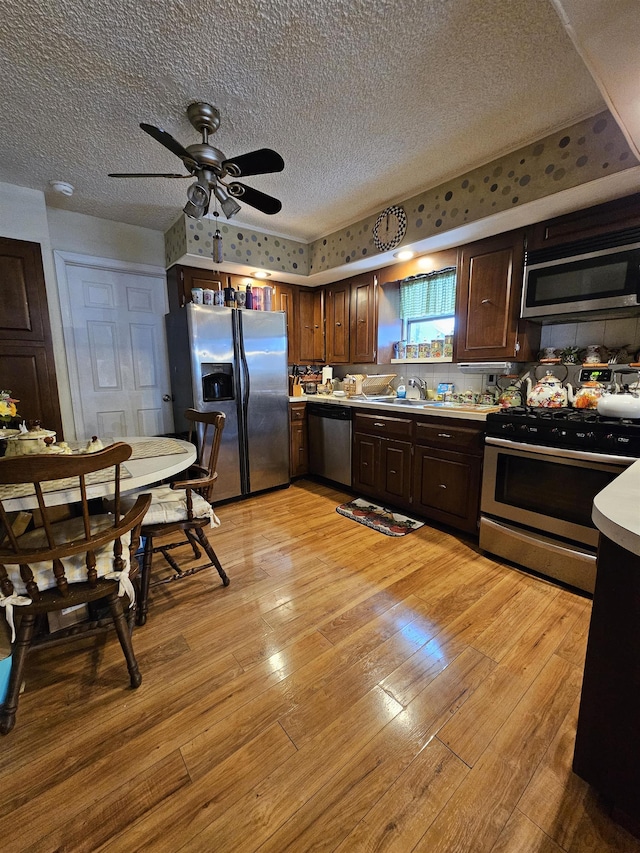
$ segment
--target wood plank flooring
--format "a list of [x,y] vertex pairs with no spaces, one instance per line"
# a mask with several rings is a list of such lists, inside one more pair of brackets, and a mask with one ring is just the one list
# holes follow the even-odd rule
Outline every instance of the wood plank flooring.
[[0,849],[11,853],[56,851],[270,853],[318,851],[465,853],[640,853],[640,843],[612,821],[595,793],[570,770],[591,604],[589,600],[481,555],[473,541],[427,525],[402,539],[387,537],[335,513],[348,494],[301,480],[288,489],[216,508],[223,525],[210,536],[232,582],[225,590],[214,570],[154,589],[147,625],[134,631],[134,643],[143,677],[141,689],[132,692],[114,635],[32,653],[14,732],[0,741]]

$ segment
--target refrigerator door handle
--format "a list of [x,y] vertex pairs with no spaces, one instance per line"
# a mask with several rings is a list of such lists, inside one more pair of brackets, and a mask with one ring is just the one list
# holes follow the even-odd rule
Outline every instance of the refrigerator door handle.
[[236,362],[240,378],[240,387],[238,416],[239,420],[240,462],[242,489],[242,494],[250,494],[250,476],[248,446],[248,430],[247,419],[250,385],[250,377],[248,364],[245,352],[242,319],[242,312],[236,309],[232,309],[236,356]]
[[246,413],[248,404],[250,392],[250,375],[245,350],[243,329],[242,322],[242,316],[240,311],[238,311],[238,329],[239,357],[242,373],[242,408]]

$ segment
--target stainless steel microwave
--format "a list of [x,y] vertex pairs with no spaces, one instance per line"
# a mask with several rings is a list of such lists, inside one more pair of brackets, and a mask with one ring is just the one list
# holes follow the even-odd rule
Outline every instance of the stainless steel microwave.
[[591,319],[640,315],[640,227],[562,245],[526,252],[521,312],[523,318],[545,322],[567,322],[573,319]]

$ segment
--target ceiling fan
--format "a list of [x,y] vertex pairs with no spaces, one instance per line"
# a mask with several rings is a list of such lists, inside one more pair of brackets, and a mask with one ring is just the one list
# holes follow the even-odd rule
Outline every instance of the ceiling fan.
[[278,213],[283,206],[278,199],[238,182],[237,178],[283,171],[284,163],[282,157],[272,149],[263,148],[232,158],[226,158],[220,150],[209,144],[209,134],[215,133],[220,124],[220,114],[217,108],[203,102],[194,102],[187,107],[187,115],[194,128],[202,133],[202,142],[185,147],[164,130],[146,123],[140,123],[140,127],[153,138],[181,159],[189,174],[167,173],[110,173],[109,177],[121,178],[156,177],[177,179],[195,177],[196,181],[189,186],[184,213],[196,220],[207,214],[212,194],[219,203],[226,217],[230,218],[242,208],[235,199],[239,199],[264,213],[271,215]]

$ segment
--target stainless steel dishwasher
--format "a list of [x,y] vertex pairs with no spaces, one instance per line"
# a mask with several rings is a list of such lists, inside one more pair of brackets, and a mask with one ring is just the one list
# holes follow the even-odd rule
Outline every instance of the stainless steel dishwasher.
[[351,408],[347,406],[307,402],[307,412],[309,443],[309,469],[310,473],[341,484],[351,486],[352,413]]

